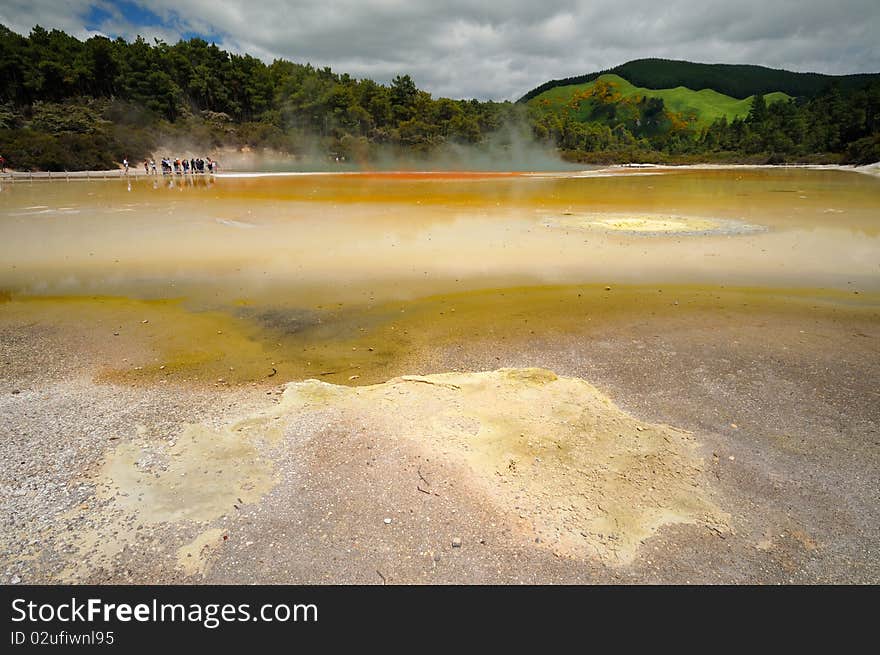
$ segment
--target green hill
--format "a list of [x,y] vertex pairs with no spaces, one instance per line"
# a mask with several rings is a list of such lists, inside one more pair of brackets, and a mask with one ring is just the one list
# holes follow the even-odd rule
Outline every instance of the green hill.
[[[26,37],[0,25],[0,151],[14,170],[108,169],[121,160],[142,161],[162,143],[186,143],[206,153],[217,147],[263,149],[312,158],[318,168],[342,156],[348,162],[446,161],[461,165],[468,161],[502,161],[506,167],[531,137],[541,148],[555,148],[570,161],[598,163],[627,161],[870,162],[880,161],[880,75],[829,76],[786,72],[753,66],[710,65],[654,59],[633,61],[609,71],[546,83],[517,103],[435,98],[418,88],[409,75],[397,75],[389,85],[279,58],[269,64],[247,54],[230,53],[197,37],[169,43],[93,36],[83,41],[60,30],[36,26]],[[770,104],[749,101],[759,92]],[[794,95],[798,102],[773,102]]]
[[671,89],[680,86],[696,90],[710,89],[735,98],[744,99],[756,94],[767,94],[778,91],[792,96],[813,98],[835,83],[842,91],[854,91],[880,79],[880,73],[841,75],[830,75],[815,73],[803,73],[752,65],[722,64],[708,64],[662,59],[640,59],[606,70],[569,78],[548,81],[524,95],[518,102],[526,102],[553,88],[587,83],[595,80],[604,74],[616,74],[635,85],[651,89]]
[[[582,122],[594,119],[598,108],[595,97],[596,85],[604,83],[623,99],[636,100],[642,97],[662,99],[667,109],[678,114],[691,126],[700,127],[709,126],[715,119],[726,116],[729,122],[738,117],[746,117],[753,97],[738,99],[707,88],[697,91],[682,86],[656,89],[635,86],[622,77],[612,74],[603,74],[594,80],[586,83],[552,87],[528,101],[528,105],[556,112],[567,110],[570,116]],[[792,97],[780,91],[765,95],[765,100],[768,104],[787,99]]]

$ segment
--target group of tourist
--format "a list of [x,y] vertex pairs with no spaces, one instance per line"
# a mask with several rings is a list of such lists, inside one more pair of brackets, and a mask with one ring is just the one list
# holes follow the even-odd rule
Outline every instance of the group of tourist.
[[[175,174],[179,175],[194,174],[212,174],[218,172],[218,163],[209,157],[205,159],[200,158],[182,159],[178,158],[173,160],[165,156],[160,162],[162,174],[167,175]],[[144,160],[144,168],[146,173],[156,175],[158,174],[156,163],[153,159]]]

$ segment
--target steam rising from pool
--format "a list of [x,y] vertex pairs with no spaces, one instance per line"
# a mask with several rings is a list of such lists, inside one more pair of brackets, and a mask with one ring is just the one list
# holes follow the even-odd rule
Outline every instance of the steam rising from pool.
[[[297,154],[284,153],[267,149],[256,150],[227,148],[223,149],[210,148],[208,154],[219,163],[221,173],[291,173],[389,171],[581,171],[586,166],[563,161],[554,149],[536,141],[526,132],[510,124],[490,135],[482,144],[446,143],[428,153],[413,153],[390,146],[371,144],[369,157],[365,159],[341,155],[329,155],[318,140],[308,140],[302,143]],[[157,151],[157,157],[167,152],[182,153],[186,156],[196,156],[206,150],[188,143],[176,142],[160,147]]]

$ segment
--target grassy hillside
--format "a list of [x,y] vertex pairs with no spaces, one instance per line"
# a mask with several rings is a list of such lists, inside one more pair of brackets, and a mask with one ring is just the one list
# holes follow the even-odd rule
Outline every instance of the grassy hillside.
[[[618,75],[605,74],[587,83],[554,87],[529,100],[529,105],[553,111],[564,111],[567,107],[570,117],[583,122],[593,119],[596,108],[593,98],[597,83],[605,83],[612,86],[614,92],[624,99],[632,99],[642,97],[654,97],[663,99],[666,108],[678,114],[690,125],[699,128],[708,126],[716,119],[726,115],[728,121],[747,116],[753,97],[738,99],[707,88],[697,91],[681,86],[675,88],[653,89],[636,86]],[[789,100],[790,96],[780,91],[765,95],[765,101],[769,104],[782,100]]]
[[667,89],[682,86],[693,90],[711,89],[734,98],[743,99],[756,94],[768,94],[777,90],[792,96],[813,98],[825,91],[833,83],[843,91],[855,91],[872,82],[880,80],[880,73],[841,75],[828,75],[816,73],[802,73],[751,65],[719,64],[708,64],[662,59],[640,59],[607,70],[569,78],[548,81],[523,96],[518,102],[526,102],[555,87],[584,84],[595,80],[602,75],[608,73],[619,75],[636,85],[652,89]]

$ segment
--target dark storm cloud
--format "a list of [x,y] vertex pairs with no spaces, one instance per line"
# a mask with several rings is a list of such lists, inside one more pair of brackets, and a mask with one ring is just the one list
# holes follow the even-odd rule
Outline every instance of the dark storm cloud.
[[[666,57],[708,62],[753,63],[794,70],[839,73],[880,71],[880,4],[875,0],[804,1],[731,0],[597,0],[592,2],[564,1],[427,2],[392,0],[265,0],[153,0],[145,2],[2,0],[0,21],[19,31],[28,32],[35,22],[85,36],[94,31],[131,38],[137,34],[173,41],[181,34],[215,35],[221,46],[270,60],[280,56],[386,82],[398,73],[410,73],[420,86],[435,94],[455,97],[514,98],[548,79],[582,74],[641,57]],[[156,20],[145,21],[135,5],[148,8]],[[102,15],[99,25],[87,25],[86,16]]]

